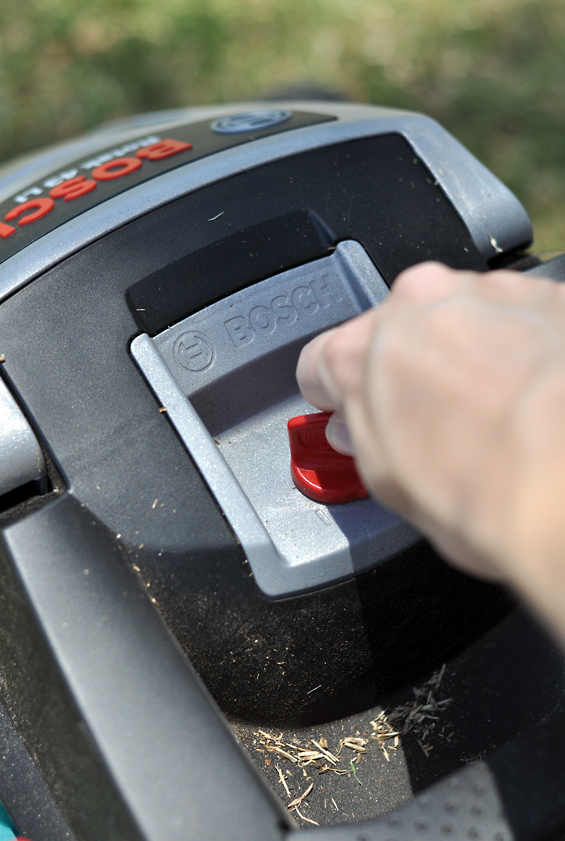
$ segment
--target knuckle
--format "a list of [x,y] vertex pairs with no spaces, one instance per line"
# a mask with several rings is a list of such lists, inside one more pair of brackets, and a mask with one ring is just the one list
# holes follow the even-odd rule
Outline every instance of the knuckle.
[[422,280],[422,266],[415,266],[405,270],[397,276],[393,284],[391,292],[396,297],[410,297],[420,287]]
[[353,340],[349,330],[337,330],[327,341],[324,349],[325,365],[329,377],[342,392],[350,391],[355,388],[363,365],[363,347]]
[[437,300],[459,294],[466,288],[470,278],[475,277],[474,273],[457,271],[439,263],[428,262],[410,268],[401,273],[395,281],[391,291],[392,300],[402,305],[410,305],[421,306]]
[[398,298],[399,296],[407,299],[420,298],[423,285],[439,274],[443,274],[449,270],[444,265],[434,262],[427,262],[410,267],[399,274],[392,287],[392,293]]
[[325,344],[324,352],[326,368],[330,374],[339,373],[346,357],[350,356],[350,350],[348,341],[343,331],[336,331],[333,335],[329,337]]

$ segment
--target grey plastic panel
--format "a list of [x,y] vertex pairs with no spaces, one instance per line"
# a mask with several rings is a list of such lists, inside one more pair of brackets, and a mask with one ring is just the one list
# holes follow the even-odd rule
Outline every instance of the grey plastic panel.
[[[89,511],[67,493],[4,532],[3,562],[10,553],[24,596],[28,598],[53,662],[65,682],[58,685],[50,676],[44,688],[41,670],[33,669],[37,661],[25,656],[27,640],[21,629],[8,641],[8,651],[16,653],[9,690],[24,696],[23,707],[30,715],[20,726],[34,728],[28,736],[41,761],[49,769],[58,803],[68,802],[80,839],[164,841],[214,841],[218,839],[282,841],[284,829],[294,825],[293,818],[265,786],[258,773],[233,738],[230,729],[163,622],[114,539]],[[64,686],[69,687],[78,716],[78,727],[61,693]],[[95,769],[103,757],[103,776]],[[45,730],[46,741],[35,747]]]
[[259,586],[270,597],[280,597],[314,589],[353,575],[409,547],[420,538],[419,533],[372,499],[328,506],[312,501],[297,490],[292,481],[286,423],[291,416],[314,411],[299,395],[294,372],[301,347],[319,332],[342,322],[383,300],[389,290],[367,254],[357,242],[342,242],[332,255],[282,273],[224,299],[191,316],[152,339],[142,334],[130,346],[134,357],[191,454],[243,546]]
[[3,380],[0,379],[0,495],[5,494],[33,481],[39,480],[45,476],[46,471],[44,458],[36,438],[29,424]]
[[[447,838],[459,841],[513,841],[514,834],[506,818],[495,780],[487,765],[483,763],[475,763],[432,786],[413,800],[385,818],[357,825],[308,830],[308,835],[314,841],[411,841]],[[300,832],[291,832],[288,836],[289,841],[296,841],[304,835]]]
[[[466,224],[479,251],[488,260],[500,253],[531,242],[533,235],[530,221],[522,205],[505,185],[500,181],[451,135],[432,119],[417,113],[362,105],[310,102],[301,102],[299,108],[336,116],[336,122],[297,129],[291,132],[272,135],[195,161],[142,184],[95,207],[54,230],[2,263],[0,267],[0,300],[80,248],[137,217],[190,192],[243,171],[302,152],[356,139],[393,133],[403,135],[437,180]],[[69,144],[61,155],[57,150],[38,158],[37,168],[30,162],[21,169],[26,175],[20,178],[17,169],[0,181],[0,200],[25,187],[30,181],[50,172],[56,161],[62,166],[82,149],[92,152],[108,143],[107,133],[89,136],[79,143]],[[155,116],[160,131],[173,130],[176,123],[233,115],[262,106],[255,102],[188,110],[177,120],[163,123]],[[140,124],[134,123],[112,133],[112,141],[124,142],[139,135]],[[296,108],[296,102],[276,102],[276,108]]]
[[[388,292],[387,286],[363,248],[357,242],[349,241],[338,246],[332,255],[282,273],[247,288],[205,308],[155,337],[155,344],[187,396],[194,397],[205,391],[209,394],[212,386],[221,388],[220,381],[280,348],[288,348],[298,341],[302,344],[318,332],[343,322],[382,300]],[[225,425],[233,415],[231,407],[221,421],[218,415],[220,398],[214,400],[207,425],[214,427]],[[252,413],[255,404],[261,406],[261,395],[254,394],[247,385],[246,403]]]
[[542,278],[560,282],[565,282],[565,254],[561,254],[553,259],[525,271],[524,274],[537,278]]

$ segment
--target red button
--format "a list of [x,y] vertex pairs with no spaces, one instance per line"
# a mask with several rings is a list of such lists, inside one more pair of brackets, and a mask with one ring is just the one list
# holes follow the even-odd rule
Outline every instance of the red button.
[[316,413],[291,418],[288,423],[288,430],[291,454],[291,472],[293,480],[300,491],[310,498],[323,503],[344,503],[360,498],[366,498],[368,494],[359,477],[353,458],[339,453],[332,448],[326,439],[325,430],[331,413]]

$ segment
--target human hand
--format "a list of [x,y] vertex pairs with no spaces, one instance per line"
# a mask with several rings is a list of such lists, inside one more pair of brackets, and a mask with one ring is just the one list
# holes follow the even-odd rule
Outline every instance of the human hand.
[[[315,339],[302,352],[296,373],[304,398],[322,410],[337,412],[338,421],[346,421],[360,474],[371,493],[402,514],[429,536],[440,552],[468,570],[511,582],[530,598],[546,616],[549,611],[565,633],[565,535],[565,287],[511,272],[495,272],[483,275],[456,272],[438,264],[423,264],[400,275],[386,303]],[[335,421],[328,429],[329,441],[344,452],[348,445]]]

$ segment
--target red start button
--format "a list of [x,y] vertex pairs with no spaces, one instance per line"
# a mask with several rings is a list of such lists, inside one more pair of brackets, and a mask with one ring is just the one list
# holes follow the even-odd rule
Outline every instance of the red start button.
[[339,453],[332,448],[326,439],[325,430],[331,413],[317,413],[290,418],[288,428],[291,456],[291,472],[293,480],[300,491],[310,498],[323,503],[343,503],[362,498],[366,498],[368,494],[359,477],[353,458]]

